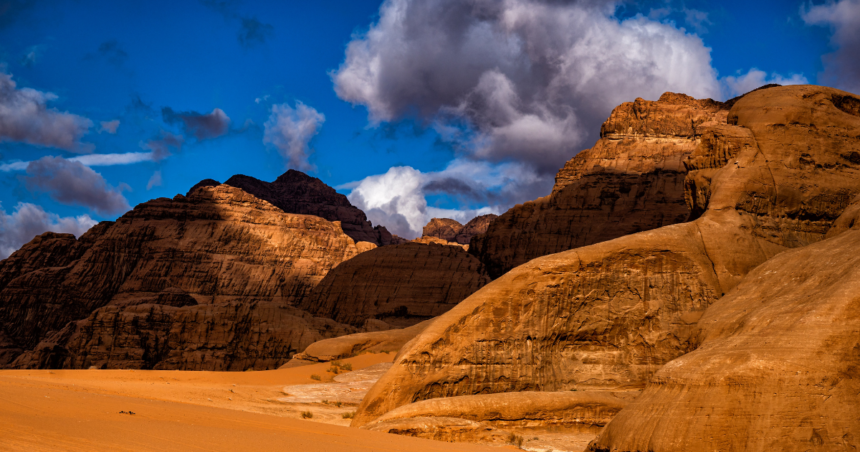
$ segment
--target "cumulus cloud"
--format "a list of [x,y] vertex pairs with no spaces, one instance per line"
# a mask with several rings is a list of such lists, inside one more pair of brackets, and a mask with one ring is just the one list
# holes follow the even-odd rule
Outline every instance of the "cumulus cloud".
[[93,124],[89,119],[66,112],[60,112],[55,109],[47,107],[47,103],[57,99],[57,95],[28,88],[18,88],[10,73],[0,72],[0,141],[13,141],[48,147],[53,147],[75,152],[90,152],[95,146],[80,141]]
[[162,109],[162,115],[165,122],[170,124],[181,123],[185,131],[195,137],[198,141],[208,139],[215,138],[224,135],[229,130],[230,118],[219,108],[215,108],[211,113],[205,114],[192,111],[186,112],[176,112],[167,106]]
[[[640,97],[656,99],[666,91],[682,92],[700,98],[721,98],[723,87],[711,65],[710,51],[699,37],[677,27],[674,23],[640,15],[622,20],[616,14],[617,2],[609,0],[560,1],[552,0],[384,0],[378,21],[348,44],[343,63],[331,75],[337,95],[344,100],[367,108],[371,125],[413,118],[434,129],[455,149],[456,159],[441,173],[420,173],[397,167],[382,175],[372,176],[356,184],[350,199],[376,210],[380,222],[388,227],[381,212],[391,221],[409,225],[409,233],[416,234],[429,216],[420,199],[439,189],[465,206],[483,204],[502,211],[514,204],[548,194],[555,172],[571,157],[597,140],[601,124],[616,105]],[[448,175],[474,167],[494,174],[495,179],[473,184],[468,178]],[[701,28],[708,24],[707,15],[691,10],[685,12],[685,20]]]
[[154,187],[158,187],[162,185],[162,175],[160,170],[156,170],[153,174],[149,180],[147,184],[147,190],[151,190]]
[[[525,165],[517,163],[496,164],[458,159],[451,162],[444,170],[436,172],[422,172],[411,167],[393,167],[383,174],[370,176],[360,181],[341,187],[353,189],[348,197],[351,202],[364,211],[374,224],[382,224],[393,233],[408,239],[420,236],[423,227],[433,217],[451,218],[464,223],[479,215],[503,212],[514,200],[524,196],[531,199],[544,195],[544,179]],[[458,200],[461,205],[485,205],[479,208],[444,209],[428,205],[427,196],[444,195]]]
[[297,101],[295,109],[287,104],[276,104],[272,106],[271,113],[264,125],[264,133],[263,142],[275,147],[286,161],[288,167],[306,171],[315,168],[307,161],[312,151],[309,146],[311,140],[318,132],[325,120],[325,116],[313,108]]
[[120,120],[113,120],[109,121],[101,121],[100,123],[101,129],[100,127],[99,133],[104,132],[110,134],[116,134],[118,128],[120,124]]
[[428,122],[440,121],[447,127],[463,120],[473,134],[449,136],[464,141],[461,152],[474,159],[527,162],[543,173],[554,173],[564,162],[596,139],[600,125],[615,105],[640,97],[657,99],[664,91],[679,91],[698,97],[719,97],[720,85],[711,64],[710,51],[699,38],[672,25],[638,16],[622,21],[615,17],[615,3],[598,1],[570,2],[539,0],[505,0],[492,3],[484,0],[385,0],[377,24],[348,44],[344,63],[331,75],[339,98],[368,107],[371,122],[394,121],[414,114]]
[[809,83],[805,76],[801,74],[792,74],[787,77],[774,73],[769,75],[765,72],[754,68],[749,70],[746,74],[725,77],[723,81],[728,98],[744,94],[762,86],[769,84],[790,85],[805,84]]
[[147,149],[151,151],[152,160],[158,161],[162,160],[173,154],[171,151],[181,151],[182,146],[184,143],[184,136],[174,134],[167,132],[162,132],[158,137],[145,142],[141,142],[140,145],[143,149]]
[[19,203],[11,214],[7,213],[0,204],[0,259],[4,259],[36,236],[48,231],[62,233],[71,233],[78,237],[98,223],[86,214],[75,217],[61,217],[56,214],[46,212],[42,207],[28,203]]
[[[147,161],[154,161],[156,156],[151,152],[135,152],[133,153],[95,154],[90,154],[66,159],[72,162],[79,162],[84,165],[89,167],[94,166],[107,166],[132,164]],[[26,170],[31,161],[18,161],[0,164],[0,171],[5,172]]]
[[52,157],[48,156],[29,163],[26,169],[26,176],[19,176],[29,191],[47,193],[52,199],[63,204],[85,206],[102,215],[109,215],[121,213],[131,208],[121,191],[128,188],[124,183],[117,188],[110,186],[101,175],[80,162],[72,161],[59,157]]
[[829,26],[833,32],[831,40],[837,50],[823,57],[824,70],[820,77],[822,82],[832,85],[841,89],[860,94],[860,27],[860,0],[842,0],[834,1],[830,0],[823,4],[812,6],[805,4],[801,7],[801,16],[808,25]]

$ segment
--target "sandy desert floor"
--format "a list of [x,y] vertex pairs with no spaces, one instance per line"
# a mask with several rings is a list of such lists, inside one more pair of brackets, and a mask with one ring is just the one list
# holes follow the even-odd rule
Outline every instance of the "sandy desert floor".
[[[319,383],[310,376],[319,375],[322,382],[330,381],[336,376],[327,370],[331,366],[327,363],[294,368],[251,372],[206,372],[115,370],[16,370],[0,371],[0,450],[257,450],[320,451],[499,451],[505,448],[459,443],[445,443],[349,428],[342,414],[355,411],[355,404],[291,403],[284,391],[286,386]],[[363,355],[345,360],[356,371],[393,360],[394,353]],[[313,420],[301,419],[303,410],[313,413]]]

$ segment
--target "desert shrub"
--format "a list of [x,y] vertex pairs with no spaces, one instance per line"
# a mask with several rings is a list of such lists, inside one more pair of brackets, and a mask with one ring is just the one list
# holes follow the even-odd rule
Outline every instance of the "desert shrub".
[[345,363],[340,366],[339,367],[344,370],[348,371],[352,371],[352,367],[351,363]]
[[313,418],[313,413],[309,411],[305,411],[301,412],[301,417],[304,419],[309,419]]
[[509,437],[508,438],[508,443],[515,446],[519,448],[521,448],[524,442],[524,438],[521,436],[511,433]]
[[345,419],[350,419],[354,418],[355,414],[355,412],[347,412],[342,414],[342,418]]
[[312,380],[321,381],[321,377],[319,375],[313,374],[310,377]]

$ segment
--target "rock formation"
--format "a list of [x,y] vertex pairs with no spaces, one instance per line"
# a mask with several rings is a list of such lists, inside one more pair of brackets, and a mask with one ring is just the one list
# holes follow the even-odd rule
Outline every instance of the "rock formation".
[[444,218],[434,218],[423,228],[422,239],[435,237],[446,242],[451,242],[463,245],[469,245],[471,238],[477,235],[485,233],[490,225],[498,216],[494,214],[488,214],[473,218],[465,226],[455,220]]
[[733,290],[708,308],[698,323],[697,349],[665,365],[651,380],[643,395],[621,411],[591,446],[592,451],[680,451],[705,450],[851,451],[860,447],[860,344],[857,333],[860,327],[860,230],[854,229],[801,249],[785,252],[756,268]]
[[617,106],[601,129],[601,139],[590,149],[584,150],[568,161],[558,173],[552,193],[545,197],[516,206],[493,221],[486,233],[475,237],[469,250],[486,265],[491,277],[496,278],[515,267],[538,257],[592,244],[631,234],[685,221],[691,214],[686,204],[684,183],[687,172],[683,162],[698,145],[708,126],[726,122],[727,105],[707,99],[697,100],[683,94],[665,93],[657,102],[640,99]]
[[[320,180],[295,170],[289,170],[272,182],[265,182],[249,176],[236,175],[228,179],[224,184],[239,188],[275,206],[288,213],[317,216],[330,221],[340,221],[344,232],[356,242],[365,241],[381,246],[391,244],[393,236],[382,226],[373,227],[361,210],[353,206],[344,195],[340,194]],[[210,179],[199,182],[196,186],[216,183]]]
[[295,355],[292,361],[303,361],[309,363],[324,362],[348,358],[363,353],[390,352],[397,352],[407,343],[423,331],[434,319],[430,319],[406,328],[359,333],[327,339],[316,342],[305,348],[303,352]]
[[398,327],[406,327],[442,314],[489,282],[480,262],[459,247],[408,243],[400,245],[381,247],[361,254],[341,264],[326,276],[310,295],[302,300],[298,306],[315,315],[358,327],[369,319],[377,319]]
[[320,319],[294,307],[332,268],[375,245],[355,242],[342,231],[340,225],[314,216],[290,214],[238,188],[223,185],[198,187],[188,197],[162,198],[142,203],[113,223],[102,223],[77,240],[66,235],[41,235],[3,262],[0,272],[5,280],[12,278],[0,292],[0,323],[6,328],[0,342],[25,353],[3,353],[3,366],[85,368],[89,367],[154,368],[201,370],[234,370],[277,367],[313,341],[359,331],[327,319]]
[[[668,226],[535,259],[508,272],[438,318],[403,350],[390,371],[369,391],[352,424],[362,426],[401,406],[434,398],[521,391],[612,390],[643,387],[664,364],[695,349],[699,342],[696,325],[705,310],[734,287],[755,267],[784,251],[821,241],[860,189],[860,117],[839,105],[849,93],[817,86],[791,86],[756,91],[735,102],[725,123],[696,121],[720,116],[692,113],[708,103],[665,94],[662,101],[683,102],[677,108],[690,109],[693,120],[686,123],[661,119],[637,100],[631,112],[649,120],[643,130],[682,126],[702,137],[684,163],[691,169],[683,185],[690,212],[703,211],[695,221]],[[636,157],[622,143],[595,146],[604,153],[602,167],[645,165],[644,157]],[[604,124],[602,141],[617,131],[638,130],[638,122],[617,119]],[[577,178],[564,176],[556,193],[577,184]],[[569,175],[576,173],[577,166],[568,164]],[[505,215],[491,225],[490,235]],[[665,142],[667,152],[676,144]]]

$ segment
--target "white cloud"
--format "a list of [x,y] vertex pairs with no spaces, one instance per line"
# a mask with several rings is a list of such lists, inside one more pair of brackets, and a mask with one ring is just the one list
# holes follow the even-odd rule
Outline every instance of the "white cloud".
[[79,141],[92,125],[92,121],[80,116],[47,107],[47,103],[57,99],[56,95],[27,88],[18,88],[11,75],[0,71],[0,141],[13,141],[48,147],[53,147],[75,152],[90,152],[95,146]]
[[265,129],[263,142],[275,147],[286,160],[288,167],[306,171],[314,168],[308,160],[312,151],[309,146],[311,140],[318,132],[325,120],[325,116],[313,108],[297,101],[295,109],[287,104],[277,104],[272,106],[271,115],[264,125]]
[[[151,152],[135,152],[131,153],[101,154],[91,154],[74,157],[67,159],[68,161],[77,162],[89,167],[96,166],[102,166],[125,165],[155,160],[155,155]],[[0,172],[19,171],[26,170],[31,161],[16,161],[14,162],[0,163]]]
[[42,207],[28,203],[19,203],[11,214],[7,214],[0,204],[0,259],[4,259],[36,236],[48,231],[63,233],[71,233],[78,237],[98,223],[87,215],[83,215],[76,217],[61,217],[55,214],[44,211]]
[[[410,239],[420,236],[423,227],[432,217],[451,218],[464,223],[479,215],[503,212],[516,196],[538,197],[547,181],[526,166],[515,163],[498,164],[454,159],[443,171],[425,173],[410,167],[393,167],[383,174],[370,176],[362,180],[337,188],[353,188],[348,198],[355,205],[364,211],[373,223],[383,225],[395,234]],[[436,194],[459,199],[461,205],[469,205],[477,202],[487,206],[479,208],[444,209],[428,205],[427,196]]]
[[743,75],[725,77],[723,81],[728,98],[744,94],[762,86],[769,84],[790,85],[805,84],[809,83],[805,76],[801,74],[792,74],[787,77],[774,73],[769,76],[766,72],[753,68]]

